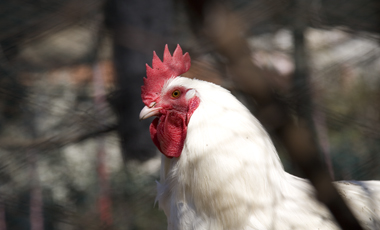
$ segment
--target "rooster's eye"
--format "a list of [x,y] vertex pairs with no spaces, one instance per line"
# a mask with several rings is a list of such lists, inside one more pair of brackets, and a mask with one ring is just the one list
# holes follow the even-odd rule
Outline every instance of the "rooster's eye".
[[181,94],[179,90],[176,90],[172,92],[172,97],[174,98],[178,98],[180,95]]

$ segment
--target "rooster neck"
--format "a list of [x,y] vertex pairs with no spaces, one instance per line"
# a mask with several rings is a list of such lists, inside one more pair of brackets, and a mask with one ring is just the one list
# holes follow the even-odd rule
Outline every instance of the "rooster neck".
[[[272,207],[287,189],[286,184],[285,173],[277,154],[269,137],[260,124],[241,103],[226,90],[214,84],[201,81],[181,78],[176,78],[172,83],[183,85],[196,90],[200,100],[199,106],[193,114],[189,123],[185,142],[180,158],[163,159],[161,174],[161,183],[165,183],[171,197],[177,204],[182,203],[194,208],[194,212],[201,216],[205,215],[212,222],[221,223],[224,229],[232,229],[238,226],[244,226],[248,224],[251,214],[256,210],[261,210],[264,206]],[[167,208],[179,208],[171,206]]]

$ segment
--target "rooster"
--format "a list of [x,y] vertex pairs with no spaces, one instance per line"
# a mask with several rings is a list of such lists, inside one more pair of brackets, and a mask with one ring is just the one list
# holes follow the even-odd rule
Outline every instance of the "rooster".
[[[151,138],[162,154],[160,174],[160,180],[157,184],[157,201],[167,216],[168,230],[207,230],[296,229],[339,229],[330,212],[316,200],[313,188],[308,181],[289,174],[285,172],[271,139],[258,121],[243,104],[236,99],[228,90],[212,83],[179,76],[189,70],[191,64],[189,53],[183,53],[179,44],[171,56],[166,44],[163,61],[153,52],[152,67],[146,65],[147,76],[141,89],[143,102],[146,106],[141,110],[140,120],[155,116],[150,126]],[[340,191],[362,225],[368,229],[380,229],[380,211],[378,207],[380,197],[380,183],[372,180],[367,182],[335,182],[336,186]]]

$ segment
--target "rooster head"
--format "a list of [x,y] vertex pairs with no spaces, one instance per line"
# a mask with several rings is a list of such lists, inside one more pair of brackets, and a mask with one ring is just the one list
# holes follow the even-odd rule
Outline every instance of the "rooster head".
[[159,150],[166,156],[170,158],[180,156],[185,142],[188,124],[193,113],[197,108],[200,102],[195,89],[176,84],[170,84],[173,79],[180,77],[180,75],[188,71],[191,65],[189,53],[183,54],[181,47],[178,45],[172,56],[169,51],[167,44],[165,47],[163,61],[153,52],[152,68],[146,63],[147,78],[144,78],[144,84],[141,88],[141,94],[143,102],[146,106],[140,111],[140,120],[153,116],[157,116],[150,125],[150,132],[152,140]]

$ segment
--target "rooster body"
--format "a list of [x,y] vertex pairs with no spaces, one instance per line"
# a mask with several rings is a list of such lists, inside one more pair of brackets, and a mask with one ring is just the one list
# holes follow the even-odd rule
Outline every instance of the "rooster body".
[[[237,100],[229,91],[215,84],[199,80],[182,77],[177,75],[166,77],[163,83],[159,83],[161,91],[148,99],[142,95],[146,105],[139,117],[144,119],[150,116],[159,116],[153,122],[150,129],[153,141],[163,153],[160,174],[160,180],[157,184],[157,200],[167,217],[169,230],[202,230],[215,229],[219,230],[288,229],[339,229],[328,210],[315,199],[315,193],[308,181],[291,175],[285,172],[272,142],[263,127],[244,105]],[[371,201],[367,193],[380,194],[380,186],[379,182],[361,182],[361,185],[346,182],[336,184],[364,226],[370,229],[376,229],[377,218],[380,218],[378,207],[371,209],[371,204],[379,203],[379,194]],[[179,57],[176,49],[172,57]],[[155,69],[155,59],[153,59],[153,69]],[[177,99],[177,91],[181,92]],[[166,58],[168,51],[166,46]],[[147,86],[143,93],[147,92]]]

